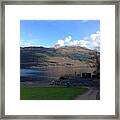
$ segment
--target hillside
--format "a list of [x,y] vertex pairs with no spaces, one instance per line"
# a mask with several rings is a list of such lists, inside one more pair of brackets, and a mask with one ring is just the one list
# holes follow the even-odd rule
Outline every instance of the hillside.
[[[69,66],[76,67],[81,66],[90,68],[95,67],[96,61],[96,52],[92,50],[87,49],[82,47],[72,47],[64,46],[66,47],[61,47],[56,49],[54,48],[35,47],[28,47],[20,48],[20,58],[21,68],[42,68],[46,67],[61,66]],[[98,56],[97,56],[98,58],[100,57]]]

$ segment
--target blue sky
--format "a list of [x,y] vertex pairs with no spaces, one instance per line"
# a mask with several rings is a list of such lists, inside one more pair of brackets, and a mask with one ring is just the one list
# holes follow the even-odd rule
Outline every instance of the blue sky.
[[[86,42],[86,44],[87,46],[84,47],[89,47],[94,45],[90,44],[91,41],[92,43],[92,34],[94,39],[95,38],[97,33],[97,37],[100,30],[100,21],[98,20],[21,20],[20,23],[20,46],[38,46],[49,47],[53,47],[54,45],[59,43],[63,45],[72,45],[78,43],[77,41],[79,41],[80,44],[78,45],[81,45]],[[68,40],[66,43],[66,39]]]

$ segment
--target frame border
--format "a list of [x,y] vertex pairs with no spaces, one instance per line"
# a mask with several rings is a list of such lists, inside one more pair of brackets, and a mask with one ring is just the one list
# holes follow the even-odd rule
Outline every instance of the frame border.
[[[120,1],[118,0],[103,0],[99,1],[77,0],[64,0],[66,1],[60,0],[46,0],[44,1],[2,1],[1,4],[1,25],[1,39],[0,43],[1,48],[0,55],[1,61],[0,68],[1,72],[0,77],[1,78],[0,85],[1,86],[0,93],[0,119],[119,119],[120,115],[119,117],[119,36],[119,14],[120,8],[119,10],[120,5]],[[115,5],[115,115],[5,115],[5,5]]]

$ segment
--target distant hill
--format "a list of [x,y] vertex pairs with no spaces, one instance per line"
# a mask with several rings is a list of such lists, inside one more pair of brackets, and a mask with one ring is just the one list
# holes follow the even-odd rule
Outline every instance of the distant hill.
[[[96,63],[96,51],[81,47],[77,47],[65,46],[64,47],[54,48],[35,47],[21,47],[20,50],[20,60],[21,68],[40,68],[56,66],[70,66],[68,67],[84,66],[90,68],[94,68]],[[100,58],[98,53],[97,57],[98,59]]]

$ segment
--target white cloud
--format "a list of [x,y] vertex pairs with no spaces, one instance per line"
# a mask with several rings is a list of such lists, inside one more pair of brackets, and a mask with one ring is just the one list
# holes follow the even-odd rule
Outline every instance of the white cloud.
[[100,50],[100,32],[98,30],[95,34],[91,34],[90,38],[91,36],[91,44],[93,44],[93,50],[95,48],[96,50],[96,47],[99,52]]
[[41,45],[37,44],[39,42],[35,42],[38,40],[34,40],[34,42],[32,41],[33,42],[29,42],[29,40],[20,40],[20,46],[23,47],[36,46],[36,47]]
[[97,36],[95,35],[97,34],[91,34],[91,36],[90,36],[93,41],[95,41]]
[[72,36],[67,36],[69,37],[65,37],[65,42],[69,43],[72,39]]
[[31,43],[25,43],[25,46],[31,46]]
[[100,32],[98,31],[94,33],[89,36],[85,36],[82,40],[76,40],[72,39],[72,36],[68,35],[70,36],[64,37],[66,38],[62,40],[58,40],[56,44],[54,45],[59,45],[59,47],[64,46],[78,46],[85,47],[90,49],[94,49],[98,48],[99,51],[100,47]]
[[70,41],[69,45],[74,46],[79,46],[80,45],[80,41],[78,40],[72,40],[74,41]]
[[80,40],[80,46],[82,47],[86,47],[87,49],[88,45],[89,42],[85,40]]
[[32,44],[28,42],[21,42],[20,45],[22,47],[27,47],[32,46]]
[[90,38],[95,41],[97,41],[100,37],[100,32],[98,31],[95,33],[90,35]]
[[57,44],[61,45],[59,46],[64,46],[64,40],[58,40],[58,43]]

